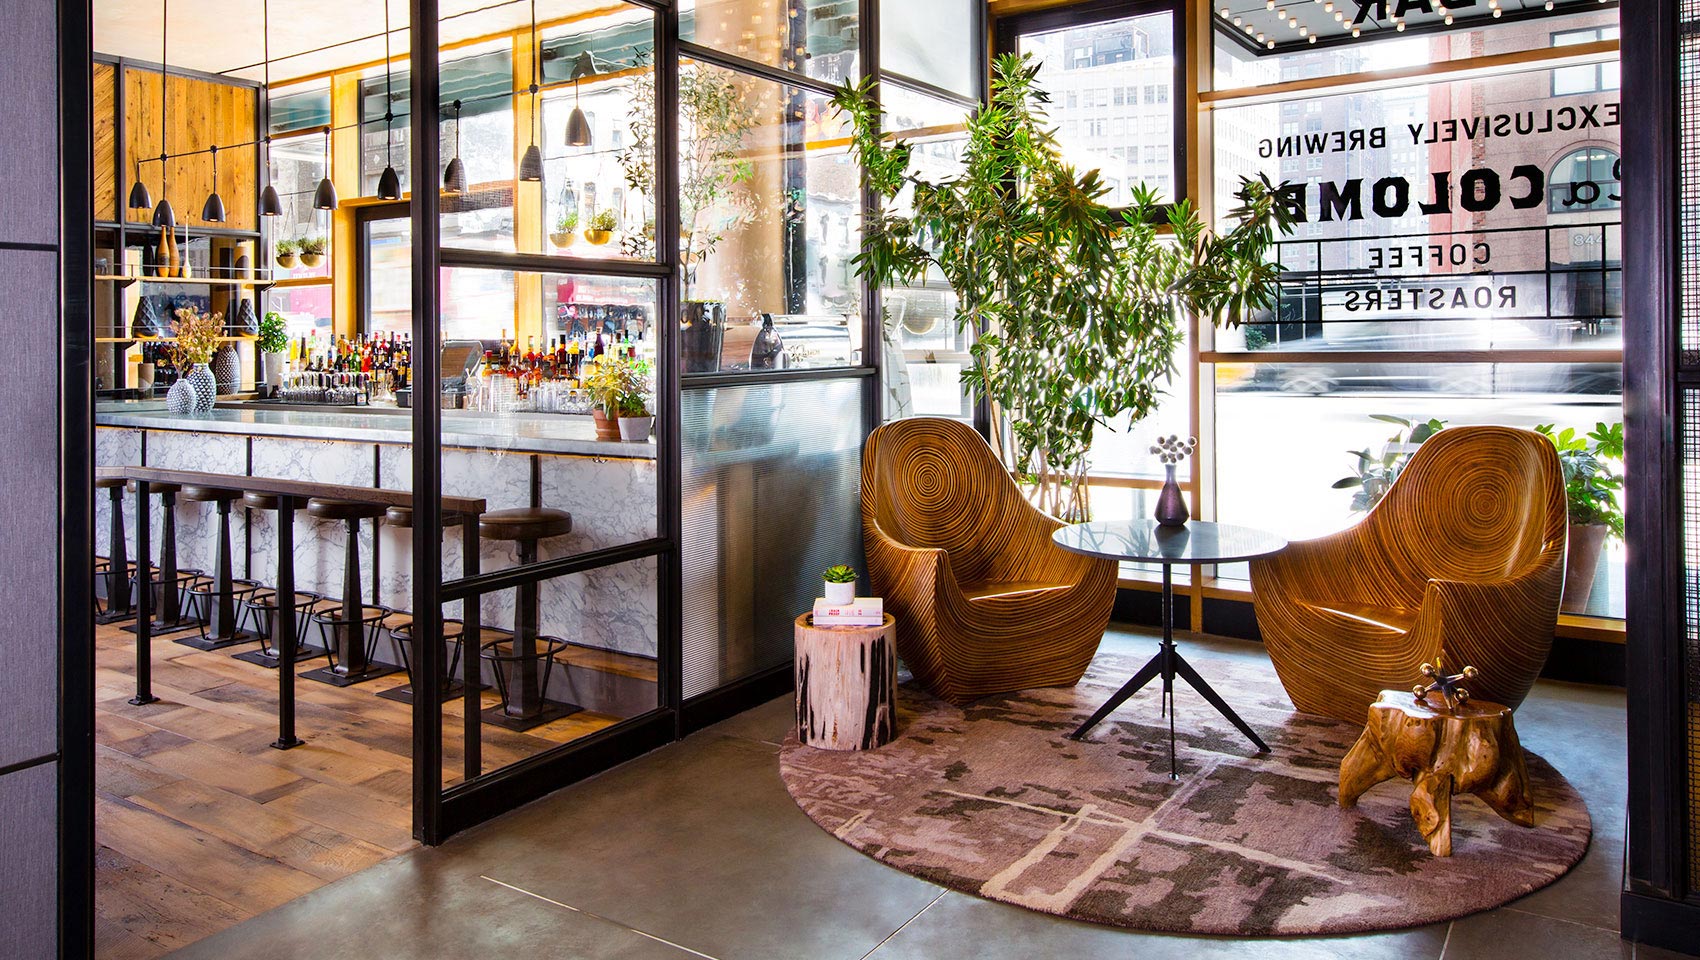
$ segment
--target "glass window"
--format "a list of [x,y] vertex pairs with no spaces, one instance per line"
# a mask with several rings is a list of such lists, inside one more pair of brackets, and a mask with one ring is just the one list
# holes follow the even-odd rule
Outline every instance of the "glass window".
[[273,89],[268,101],[269,130],[273,133],[301,130],[310,127],[322,127],[331,123],[330,93],[328,80]]
[[1617,153],[1609,149],[1589,147],[1571,152],[1554,165],[1549,178],[1549,211],[1553,213],[1574,213],[1592,210],[1618,209],[1621,205],[1621,162]]
[[279,217],[266,219],[268,234],[274,248],[279,240],[297,241],[319,237],[327,242],[324,252],[311,266],[295,254],[288,265],[273,260],[274,278],[329,277],[331,270],[331,252],[329,248],[329,215],[314,208],[313,201],[318,184],[326,175],[326,140],[322,132],[272,140],[270,151],[271,181],[278,193],[282,211]]
[[[1552,75],[1552,94],[1556,96],[1590,93],[1619,89],[1619,65],[1615,60],[1608,63],[1581,65],[1556,69]],[[1559,47],[1619,38],[1619,28],[1614,25],[1562,31],[1552,33],[1552,46]]]
[[[468,181],[478,183],[481,176],[472,169],[473,162],[488,174],[512,179],[512,99],[513,93],[512,52],[506,40],[499,47],[470,56],[456,50],[457,58],[441,64],[440,109],[442,141],[439,146],[445,165],[455,152],[453,133],[454,101],[461,101],[462,120],[466,123],[460,146],[474,158],[469,162]],[[373,196],[386,163],[396,168],[404,192],[411,189],[409,133],[410,75],[402,59],[393,68],[387,83],[382,67],[367,72],[360,84],[361,195]],[[393,115],[392,122],[385,124],[386,107]],[[481,126],[477,118],[491,115]]]
[[835,83],[858,76],[859,0],[741,0],[685,0],[680,5],[680,39],[753,61]]
[[1131,123],[1119,136],[1097,111],[1109,103],[1109,85],[1129,85],[1144,92],[1137,99],[1130,97],[1125,118],[1143,121],[1175,112],[1170,92],[1176,77],[1175,16],[1170,10],[1155,13],[1019,35],[1016,51],[1033,55],[1042,64],[1037,84],[1052,96],[1051,120],[1061,127],[1061,146],[1065,160],[1080,171],[1098,169],[1109,192],[1104,201],[1113,206],[1127,205],[1137,184],[1148,183],[1166,200],[1177,196],[1181,183],[1173,139],[1165,136],[1160,144],[1149,143]]
[[979,51],[982,42],[977,3],[972,0],[880,0],[880,67],[883,72],[904,76],[965,97],[978,98],[982,81]]
[[687,61],[680,70],[681,232],[685,326],[680,354],[687,372],[844,366],[862,363],[860,283],[851,262],[860,245],[860,174],[846,150],[847,134],[825,95],[704,64]]
[[[404,217],[363,220],[360,225],[361,305],[361,331],[368,334],[410,333],[412,326],[411,276],[414,249],[410,221]],[[441,323],[444,339],[510,339],[516,330],[515,283],[513,271],[443,268],[440,272]]]
[[[654,71],[648,49],[622,51],[623,60],[595,57],[594,72],[573,85],[551,90],[542,97],[542,143],[544,159],[544,251],[584,258],[634,258],[652,260],[655,256],[655,136]],[[581,113],[591,141],[580,147],[566,144],[575,110]]]

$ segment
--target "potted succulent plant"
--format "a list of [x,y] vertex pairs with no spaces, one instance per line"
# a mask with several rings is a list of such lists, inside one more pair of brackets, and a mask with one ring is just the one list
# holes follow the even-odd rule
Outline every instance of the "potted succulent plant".
[[303,265],[310,268],[319,266],[326,250],[326,239],[322,236],[314,236],[300,239],[298,247],[300,260]]
[[610,242],[618,225],[618,219],[613,209],[604,209],[593,214],[584,233],[586,240],[594,245],[604,245]]
[[282,383],[289,342],[284,319],[278,312],[266,312],[259,325],[257,345],[262,355],[264,381],[269,386],[277,387]]
[[569,208],[558,217],[554,229],[550,234],[551,243],[557,248],[564,250],[571,247],[575,239],[576,232],[580,219],[578,211],[573,208]]
[[283,268],[294,268],[296,261],[299,241],[287,238],[276,241],[274,252],[274,258],[277,265]]
[[1621,463],[1623,456],[1623,423],[1606,424],[1600,421],[1591,432],[1580,436],[1573,427],[1557,432],[1551,424],[1537,426],[1535,430],[1550,439],[1557,451],[1565,487],[1569,525],[1565,583],[1560,605],[1561,612],[1579,613],[1586,608],[1606,539],[1623,539],[1625,518],[1617,496],[1623,485],[1623,475],[1613,472],[1611,462]]
[[855,597],[857,575],[855,570],[847,565],[839,564],[828,568],[822,573],[824,584],[824,598],[828,603],[839,605],[851,603]]

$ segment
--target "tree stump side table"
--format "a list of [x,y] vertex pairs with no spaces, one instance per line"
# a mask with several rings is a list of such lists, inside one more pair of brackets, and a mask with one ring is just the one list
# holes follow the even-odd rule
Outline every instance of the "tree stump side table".
[[1340,764],[1339,804],[1350,808],[1368,788],[1397,776],[1414,782],[1409,804],[1412,817],[1435,856],[1451,856],[1450,799],[1454,793],[1474,793],[1504,819],[1528,828],[1535,824],[1524,758],[1509,707],[1486,701],[1466,701],[1453,713],[1442,700],[1426,699],[1418,703],[1409,690],[1383,690],[1369,709],[1367,727]]
[[815,627],[810,614],[804,614],[795,621],[796,734],[801,744],[829,750],[865,750],[889,743],[895,735],[896,656],[893,617],[887,613],[880,627]]

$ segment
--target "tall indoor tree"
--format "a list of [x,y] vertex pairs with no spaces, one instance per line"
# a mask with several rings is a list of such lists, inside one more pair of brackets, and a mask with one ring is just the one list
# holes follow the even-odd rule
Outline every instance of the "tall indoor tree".
[[[1050,98],[1036,83],[1040,65],[1028,56],[1006,55],[997,59],[989,101],[968,118],[961,173],[934,183],[912,173],[910,144],[885,136],[871,78],[840,88],[833,101],[853,125],[853,148],[883,209],[865,225],[856,270],[876,288],[913,283],[935,269],[958,295],[957,323],[977,333],[965,382],[994,403],[1008,422],[1015,449],[1004,451],[1011,467],[1033,486],[1035,505],[1066,520],[1085,520],[1090,510],[1086,479],[1095,429],[1125,414],[1135,423],[1153,412],[1174,369],[1174,356],[1188,314],[1236,325],[1274,302],[1281,267],[1269,257],[1276,233],[1288,231],[1292,220],[1279,190],[1266,179],[1243,180],[1226,232],[1209,231],[1187,200],[1164,207],[1150,186],[1140,185],[1127,209],[1115,212],[1102,202],[1108,191],[1096,169],[1079,174],[1064,161],[1044,109]],[[892,200],[911,190],[908,214],[891,213]]]

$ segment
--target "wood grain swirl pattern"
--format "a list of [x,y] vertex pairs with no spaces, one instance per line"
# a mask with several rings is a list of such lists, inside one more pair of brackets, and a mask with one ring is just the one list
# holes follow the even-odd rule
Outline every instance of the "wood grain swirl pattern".
[[1254,608],[1262,637],[1285,689],[1298,709],[1359,724],[1383,688],[1411,687],[1421,680],[1419,666],[1444,652],[1447,663],[1476,665],[1482,675],[1468,684],[1472,696],[1516,708],[1527,694],[1550,653],[1562,590],[1567,533],[1567,511],[1559,464],[1550,442],[1534,432],[1498,426],[1464,426],[1447,429],[1424,442],[1386,496],[1357,526],[1319,539],[1293,543],[1284,553],[1251,562]]
[[1053,544],[1050,534],[1063,523],[1031,506],[982,438],[967,424],[943,418],[920,417],[895,421],[875,430],[864,446],[862,482],[864,545],[872,585],[897,621],[897,652],[924,687],[951,703],[964,704],[991,694],[1042,686],[1069,686],[1077,683],[1096,652],[1115,600],[1116,563],[1066,552]]

